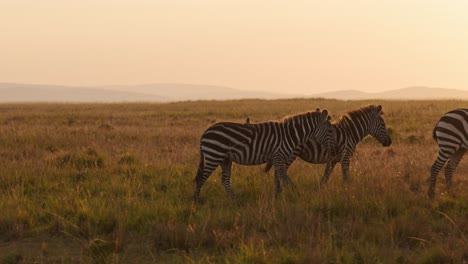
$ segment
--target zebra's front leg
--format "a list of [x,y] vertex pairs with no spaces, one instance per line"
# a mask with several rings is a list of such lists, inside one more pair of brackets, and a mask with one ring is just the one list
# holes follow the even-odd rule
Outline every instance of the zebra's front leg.
[[450,159],[446,167],[445,168],[445,174],[447,190],[450,191],[452,187],[452,178],[453,174],[459,163],[466,151],[465,149],[459,149]]
[[222,183],[226,191],[231,198],[237,202],[239,202],[236,195],[231,186],[231,175],[232,161],[228,159],[225,159],[222,164],[221,166],[222,168]]
[[320,185],[321,188],[326,184],[337,162],[333,160],[328,162],[325,168],[324,174],[321,180]]
[[275,197],[277,198],[282,191],[281,183],[280,180],[280,176],[275,172],[274,180],[275,182]]

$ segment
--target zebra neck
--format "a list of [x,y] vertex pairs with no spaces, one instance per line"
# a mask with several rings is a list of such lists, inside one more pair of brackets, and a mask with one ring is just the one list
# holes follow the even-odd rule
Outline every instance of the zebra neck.
[[346,135],[342,138],[346,138],[349,146],[350,144],[353,148],[354,147],[365,137],[369,134],[368,131],[368,126],[367,122],[363,119],[357,120],[349,119],[344,122],[337,125],[338,130],[341,134]]
[[304,144],[308,139],[309,137],[307,136],[311,133],[307,133],[307,131],[303,131],[302,128],[298,128],[295,124],[291,122],[292,123],[286,123],[284,127],[284,131],[287,139],[282,141],[287,142],[290,147],[295,148],[296,146]]

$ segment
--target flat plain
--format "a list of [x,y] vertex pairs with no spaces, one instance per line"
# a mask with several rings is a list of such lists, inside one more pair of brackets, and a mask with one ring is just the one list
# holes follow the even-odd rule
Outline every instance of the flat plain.
[[[443,173],[439,174],[434,202],[426,196],[430,168],[436,157],[437,146],[432,137],[432,129],[443,113],[458,107],[467,107],[468,101],[346,101],[315,99],[202,101],[156,104],[139,103],[119,104],[0,104],[0,263],[468,263],[468,158],[463,159],[455,173],[452,193],[447,193]],[[198,166],[200,136],[209,125],[221,121],[244,122],[247,116],[253,123],[279,119],[287,115],[313,110],[317,107],[328,110],[335,120],[347,112],[371,104],[382,104],[385,113],[384,117],[393,141],[391,147],[383,148],[374,138],[366,138],[359,144],[351,163],[349,184],[343,182],[338,164],[324,189],[319,189],[319,182],[325,166],[296,161],[289,170],[289,175],[298,187],[296,192],[287,186],[281,195],[275,200],[272,171],[267,175],[261,171],[264,166],[233,166],[232,184],[239,197],[240,205],[231,201],[221,184],[219,169],[209,178],[202,189],[200,203],[194,204],[191,200],[194,188],[193,181]]]

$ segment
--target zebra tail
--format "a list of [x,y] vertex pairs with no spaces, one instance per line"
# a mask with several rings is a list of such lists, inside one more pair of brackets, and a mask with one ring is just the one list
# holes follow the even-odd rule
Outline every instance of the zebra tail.
[[436,125],[433,130],[433,131],[432,135],[434,140],[437,141],[436,130],[437,125]]
[[196,176],[194,180],[195,183],[198,183],[201,179],[203,174],[204,166],[204,157],[203,153],[200,148],[200,158],[198,170]]

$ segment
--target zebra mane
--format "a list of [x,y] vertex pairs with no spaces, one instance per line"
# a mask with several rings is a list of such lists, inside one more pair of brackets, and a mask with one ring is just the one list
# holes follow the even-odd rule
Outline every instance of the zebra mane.
[[313,112],[305,112],[297,114],[289,115],[282,118],[279,122],[282,123],[288,123],[301,118],[304,117],[312,115],[320,116],[321,112],[320,111],[317,111]]
[[[377,113],[377,108],[379,108],[375,105],[368,105],[370,106],[362,107],[361,108],[351,111],[347,112],[346,114],[340,117],[339,121],[334,124],[339,124],[348,122],[352,120],[355,120],[360,119],[365,116],[367,116],[371,113]],[[380,115],[381,115],[385,114],[381,110]]]

